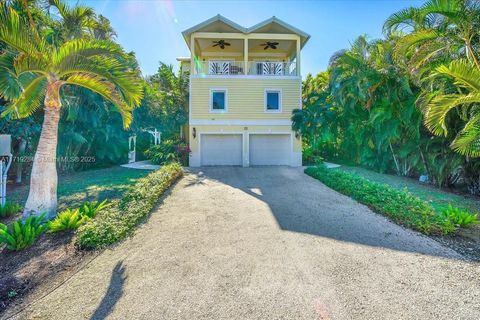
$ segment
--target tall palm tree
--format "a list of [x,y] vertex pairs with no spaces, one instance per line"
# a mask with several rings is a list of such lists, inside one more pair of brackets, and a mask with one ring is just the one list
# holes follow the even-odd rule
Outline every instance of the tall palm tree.
[[57,174],[55,161],[58,135],[58,126],[62,104],[62,94],[64,87],[77,86],[93,91],[114,104],[123,119],[124,126],[128,127],[132,120],[132,109],[140,104],[143,94],[143,83],[139,75],[139,71],[130,67],[128,57],[120,46],[110,41],[102,41],[90,39],[72,39],[60,44],[51,44],[25,19],[12,8],[2,3],[0,7],[0,41],[4,42],[9,49],[0,56],[0,95],[11,102],[3,113],[20,118],[27,117],[43,106],[44,118],[42,129],[32,169],[29,194],[25,207],[25,215],[47,212],[50,218],[55,214],[57,206]]

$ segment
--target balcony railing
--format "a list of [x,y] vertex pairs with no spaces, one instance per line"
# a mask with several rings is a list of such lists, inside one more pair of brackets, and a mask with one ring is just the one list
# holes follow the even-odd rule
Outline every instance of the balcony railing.
[[222,76],[229,75],[227,76],[246,75],[269,76],[295,76],[297,75],[295,62],[282,62],[260,61],[248,61],[245,71],[245,65],[243,61],[222,61],[216,60],[214,61],[210,61],[196,62],[195,67],[195,74],[200,75],[218,75]]

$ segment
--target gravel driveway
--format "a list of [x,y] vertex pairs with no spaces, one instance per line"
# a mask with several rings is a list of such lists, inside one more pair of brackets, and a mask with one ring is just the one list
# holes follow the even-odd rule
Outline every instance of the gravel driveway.
[[334,319],[480,319],[480,265],[464,261],[458,254],[430,239],[396,225],[347,197],[339,194],[304,174],[301,169],[277,167],[251,168],[231,168],[204,168],[189,174],[176,185],[160,207],[132,238],[103,253],[61,287],[31,306],[16,318],[58,319]]

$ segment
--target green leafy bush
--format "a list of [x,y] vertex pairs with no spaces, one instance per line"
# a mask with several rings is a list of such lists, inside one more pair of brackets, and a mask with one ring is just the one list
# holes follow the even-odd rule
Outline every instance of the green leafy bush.
[[13,215],[21,211],[22,207],[19,204],[6,202],[5,205],[1,206],[0,204],[0,217],[5,217]]
[[429,234],[451,233],[456,229],[448,219],[439,219],[439,216],[431,205],[415,196],[406,190],[399,190],[386,185],[370,181],[360,176],[333,169],[328,169],[323,166],[305,168],[305,173],[319,180],[329,187],[351,197],[356,200],[367,205],[377,212],[386,215],[396,222],[424,233]]
[[88,202],[84,203],[79,209],[80,213],[81,216],[85,216],[89,218],[94,218],[97,214],[99,212],[107,208],[111,205],[111,203],[107,203],[107,200],[105,200],[101,202],[96,201]]
[[99,213],[97,217],[88,221],[78,229],[78,235],[76,241],[77,246],[84,249],[96,249],[104,247],[114,243],[124,238],[133,232],[135,228],[151,211],[161,195],[180,177],[183,175],[183,170],[180,164],[176,163],[172,163],[164,166],[160,169],[151,173],[147,176],[138,180],[125,194],[121,200]]
[[188,165],[188,158],[190,150],[185,141],[174,139],[167,140],[162,140],[160,144],[151,147],[145,151],[145,156],[151,160],[154,163],[159,165],[168,163],[177,162],[181,163],[183,165]]
[[98,201],[86,202],[79,208],[75,209],[67,209],[59,213],[56,218],[49,223],[49,232],[57,232],[65,230],[74,230],[76,229],[90,219],[94,218],[99,212],[111,206],[111,203],[107,203],[107,199],[99,203]]
[[67,230],[72,230],[77,229],[81,225],[87,221],[88,217],[81,214],[80,209],[76,209],[72,210],[70,209],[66,209],[58,214],[54,220],[50,221],[48,226],[49,232],[57,232]]
[[0,243],[4,243],[9,250],[18,251],[26,248],[32,245],[35,241],[41,234],[47,230],[48,224],[44,222],[45,214],[38,216],[31,216],[24,220],[20,219],[14,222],[13,222],[11,226],[7,226],[3,224],[0,224]]
[[450,203],[449,206],[441,211],[441,216],[445,219],[449,221],[454,225],[458,226],[463,227],[478,223],[478,214],[473,214],[465,210],[459,209],[461,208],[453,207]]

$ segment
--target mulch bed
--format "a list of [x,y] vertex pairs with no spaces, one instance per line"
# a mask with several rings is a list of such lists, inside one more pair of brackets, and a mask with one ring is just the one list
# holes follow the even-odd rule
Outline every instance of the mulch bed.
[[69,278],[97,255],[97,252],[92,252],[80,251],[75,248],[73,240],[73,233],[63,232],[51,234],[44,234],[37,240],[33,246],[22,251],[14,252],[4,249],[0,254],[0,317],[3,316],[8,308],[10,314],[14,313],[16,308],[22,305],[28,304],[44,296],[53,290]]

